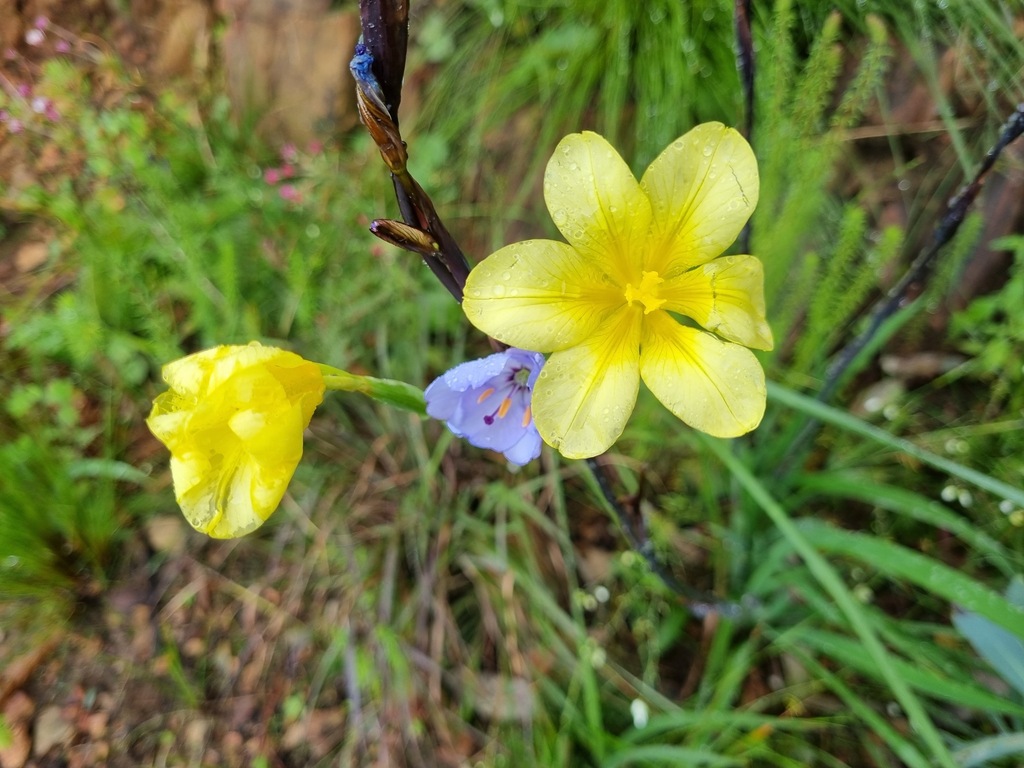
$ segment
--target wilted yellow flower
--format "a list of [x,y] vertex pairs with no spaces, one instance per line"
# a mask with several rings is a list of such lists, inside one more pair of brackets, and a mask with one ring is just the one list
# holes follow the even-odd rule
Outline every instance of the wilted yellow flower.
[[641,377],[658,399],[685,423],[715,436],[734,437],[756,428],[764,413],[766,393],[763,369],[747,347],[770,350],[774,342],[765,318],[762,263],[750,255],[716,258],[733,243],[758,202],[759,180],[755,158],[747,142],[734,130],[715,122],[698,126],[668,146],[637,182],[624,161],[604,138],[589,132],[564,137],[548,164],[544,184],[545,200],[554,222],[568,243],[537,239],[506,246],[480,263],[469,275],[463,306],[469,320],[485,333],[515,347],[551,354],[534,388],[532,413],[542,439],[571,459],[595,456],[610,447],[621,434],[636,402]]
[[157,397],[146,424],[171,452],[170,464],[177,501],[192,527],[215,538],[233,538],[247,534],[261,525],[278,506],[303,452],[303,433],[324,396],[325,384],[319,367],[294,353],[254,343],[244,346],[218,346],[167,364],[161,374],[171,389]]

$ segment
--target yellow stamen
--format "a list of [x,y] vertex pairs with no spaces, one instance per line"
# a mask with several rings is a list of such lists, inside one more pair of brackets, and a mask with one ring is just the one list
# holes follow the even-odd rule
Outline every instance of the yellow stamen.
[[512,404],[511,398],[506,397],[502,402],[497,412],[498,418],[502,418],[506,415],[510,408]]
[[528,426],[532,419],[532,410],[530,406],[527,406],[524,413],[521,426],[524,428]]
[[477,401],[478,404],[482,403],[485,400],[492,394],[495,392],[495,388],[491,387],[482,392]]
[[651,271],[644,271],[639,286],[635,289],[632,284],[627,284],[624,293],[625,298],[630,307],[635,300],[644,305],[644,314],[648,314],[662,306],[666,300],[658,297],[657,285],[665,281],[659,277],[657,272]]

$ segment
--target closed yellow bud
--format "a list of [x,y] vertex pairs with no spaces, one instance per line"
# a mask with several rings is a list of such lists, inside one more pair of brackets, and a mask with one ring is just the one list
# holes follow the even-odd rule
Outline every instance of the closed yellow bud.
[[171,389],[157,397],[147,423],[152,433],[171,450],[171,469],[177,503],[192,526],[214,538],[235,538],[251,532],[261,525],[279,505],[303,452],[303,434],[316,407],[322,402],[326,384],[318,366],[293,353],[254,342],[246,346],[216,346],[165,365],[162,374]]

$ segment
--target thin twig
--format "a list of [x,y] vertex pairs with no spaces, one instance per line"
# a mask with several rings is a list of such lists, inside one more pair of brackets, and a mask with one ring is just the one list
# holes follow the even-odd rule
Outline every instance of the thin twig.
[[[642,513],[638,509],[635,515],[631,515],[615,495],[612,489],[604,467],[598,458],[588,458],[586,462],[606,502],[613,511],[625,537],[633,550],[643,557],[652,573],[656,575],[668,589],[685,598],[687,606],[693,615],[702,619],[713,613],[732,619],[740,618],[747,612],[739,603],[720,600],[714,596],[695,589],[675,578],[658,559],[648,533]],[[639,522],[635,524],[633,518],[638,518]]]
[[[440,219],[430,198],[408,171],[406,146],[398,126],[398,116],[408,37],[408,0],[360,0],[362,42],[358,45],[350,67],[357,84],[357,101],[361,118],[391,172],[399,209],[405,224],[423,233],[425,240],[434,246],[425,251],[421,248],[409,249],[419,254],[445,288],[460,302],[469,267],[463,252]],[[375,226],[370,231],[401,247],[407,247],[404,242],[389,240],[387,227]]]
[[[750,17],[752,0],[735,0],[734,9],[734,22],[736,41],[736,52],[737,64],[744,95],[744,112],[743,133],[748,143],[753,144],[755,113],[755,61]],[[740,248],[743,253],[749,253],[752,233],[752,223],[748,220],[739,237]]]
[[735,0],[734,13],[737,65],[743,90],[745,111],[744,116],[743,130],[748,142],[752,142],[753,137],[755,114],[755,62],[751,24],[751,10],[752,0]]

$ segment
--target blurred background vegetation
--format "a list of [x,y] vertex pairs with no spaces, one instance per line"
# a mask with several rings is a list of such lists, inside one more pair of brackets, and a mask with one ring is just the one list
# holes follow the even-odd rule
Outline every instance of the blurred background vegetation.
[[[624,502],[643,512],[655,555],[675,577],[732,605],[724,613],[696,610],[651,573],[645,558],[630,550],[585,467],[552,454],[514,474],[497,456],[454,441],[442,426],[348,396],[331,398],[314,417],[303,462],[281,508],[257,534],[236,542],[211,541],[187,528],[175,507],[165,453],[143,426],[165,362],[209,346],[260,339],[341,368],[425,385],[449,366],[489,350],[416,257],[381,244],[366,231],[370,219],[396,215],[391,185],[375,148],[356,124],[346,64],[359,27],[350,2],[39,2],[0,20],[0,353],[0,763],[6,765],[477,765],[950,766],[1019,765],[1024,747],[1024,490],[1024,148],[1008,148],[959,234],[822,405],[812,399],[829,381],[828,367],[931,238],[949,199],[974,171],[1024,93],[1024,8],[1015,0],[752,3],[757,72],[753,142],[762,178],[750,249],[763,260],[776,350],[761,357],[774,384],[764,425],[751,437],[726,443],[690,433],[645,393],[617,449],[606,458]],[[541,202],[542,169],[561,135],[588,127],[609,136],[638,173],[671,140],[702,120],[744,123],[730,2],[634,3],[623,0],[437,0],[414,5],[402,118],[412,170],[471,259],[523,237],[557,236]]]

